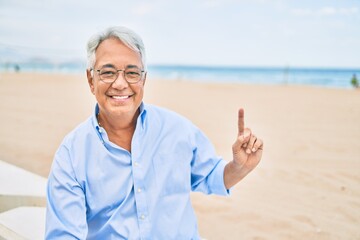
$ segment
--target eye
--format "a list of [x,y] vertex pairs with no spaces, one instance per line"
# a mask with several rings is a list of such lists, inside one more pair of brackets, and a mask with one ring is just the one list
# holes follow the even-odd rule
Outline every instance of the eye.
[[136,71],[127,71],[126,74],[127,77],[132,78],[136,78],[140,76],[140,72]]
[[103,69],[100,71],[100,75],[103,77],[111,77],[115,75],[116,73],[116,71],[112,69]]

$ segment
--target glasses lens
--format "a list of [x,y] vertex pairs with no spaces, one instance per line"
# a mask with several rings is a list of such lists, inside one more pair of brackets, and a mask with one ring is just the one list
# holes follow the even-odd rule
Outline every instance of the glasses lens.
[[130,83],[135,83],[141,80],[142,75],[142,71],[137,67],[127,67],[124,72],[126,80]]
[[100,68],[99,75],[101,80],[105,82],[112,82],[116,80],[118,73],[115,68],[109,67],[105,67],[101,69]]

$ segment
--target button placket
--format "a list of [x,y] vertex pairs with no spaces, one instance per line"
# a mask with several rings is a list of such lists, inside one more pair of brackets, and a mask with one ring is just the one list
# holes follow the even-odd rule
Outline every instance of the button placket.
[[146,186],[144,183],[144,179],[145,175],[143,165],[140,158],[142,150],[140,141],[141,137],[141,129],[137,127],[133,138],[131,155],[132,159],[133,187],[135,203],[136,203],[136,209],[140,230],[140,234],[142,238],[147,239],[149,234],[148,229],[149,231],[149,218],[146,194],[145,195],[146,190]]

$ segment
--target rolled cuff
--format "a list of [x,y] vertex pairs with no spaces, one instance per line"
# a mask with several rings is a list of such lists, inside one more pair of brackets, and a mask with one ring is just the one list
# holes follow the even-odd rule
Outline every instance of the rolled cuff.
[[230,189],[226,189],[224,181],[224,170],[227,163],[225,160],[221,159],[217,164],[211,175],[210,177],[209,175],[209,186],[211,186],[211,193],[219,195],[226,196],[230,195]]

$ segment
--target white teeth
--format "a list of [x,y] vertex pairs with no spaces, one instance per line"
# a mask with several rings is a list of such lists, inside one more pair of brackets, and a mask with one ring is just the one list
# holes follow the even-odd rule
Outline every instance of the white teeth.
[[125,99],[130,97],[128,96],[112,96],[113,98],[118,99]]

